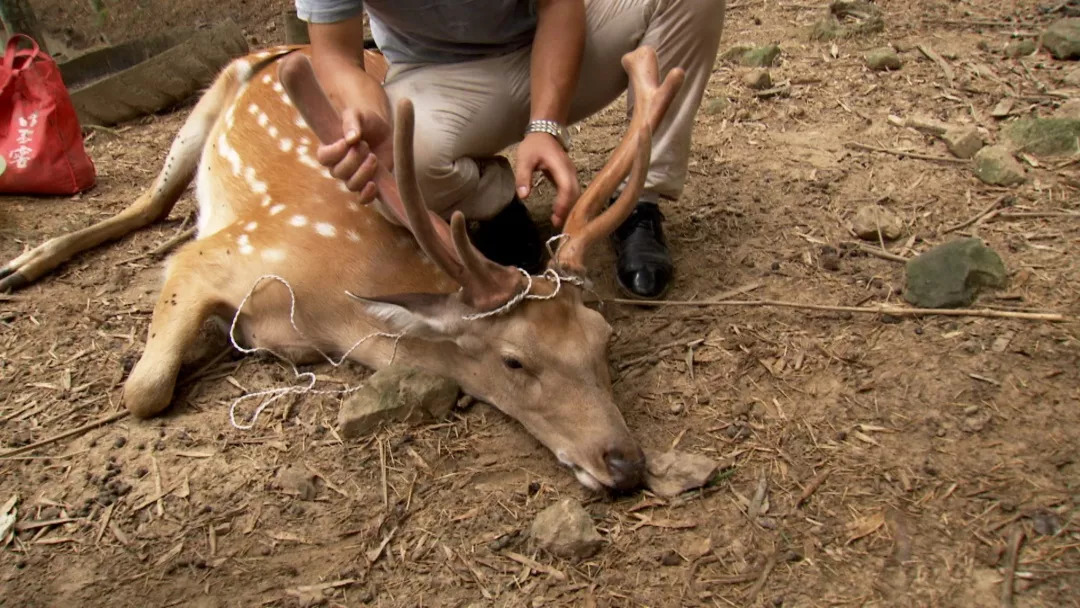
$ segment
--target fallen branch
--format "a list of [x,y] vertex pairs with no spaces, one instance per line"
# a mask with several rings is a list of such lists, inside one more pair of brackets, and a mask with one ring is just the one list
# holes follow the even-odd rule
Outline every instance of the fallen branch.
[[694,306],[698,307],[717,306],[748,307],[774,307],[835,312],[847,312],[861,314],[881,314],[899,317],[930,316],[963,316],[1057,322],[1064,322],[1072,319],[1060,313],[1032,313],[983,309],[960,308],[944,309],[911,308],[887,305],[860,307],[862,306],[840,306],[800,303],[776,300],[727,300],[715,301],[641,300],[612,298],[604,301],[616,303],[634,304],[642,306]]
[[1024,532],[1018,528],[1011,537],[1006,556],[1006,565],[1003,577],[1001,592],[1001,604],[1002,608],[1011,608],[1015,605],[1013,601],[1014,581],[1018,560],[1020,547],[1024,539]]
[[969,164],[969,160],[947,157],[936,156],[912,152],[877,147],[855,142],[848,142],[844,145],[849,148],[862,151],[883,153],[901,157],[906,157],[923,160],[955,164]]
[[806,486],[800,494],[795,503],[796,508],[800,507],[813,495],[831,473],[831,469],[826,469],[814,477]]
[[853,243],[859,251],[860,251],[879,258],[900,263],[907,263],[909,258],[896,254],[890,252],[882,248],[869,246],[862,243]]
[[1013,199],[1013,195],[1007,194],[1000,197],[978,213],[967,220],[945,229],[942,234],[947,234],[967,227],[977,222],[997,209],[1003,204]]
[[0,459],[9,457],[31,451],[36,449],[71,437],[76,436],[104,425],[127,417],[131,413],[127,410],[123,410],[89,423],[77,428],[61,433],[57,435],[28,445],[13,449],[0,453]]

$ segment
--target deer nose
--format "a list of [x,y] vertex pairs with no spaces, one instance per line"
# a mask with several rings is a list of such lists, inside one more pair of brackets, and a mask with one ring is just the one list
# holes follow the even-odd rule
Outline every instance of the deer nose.
[[635,445],[632,449],[620,448],[609,449],[606,453],[604,459],[613,484],[612,489],[619,491],[630,491],[638,489],[642,484],[644,477],[646,463],[644,453]]

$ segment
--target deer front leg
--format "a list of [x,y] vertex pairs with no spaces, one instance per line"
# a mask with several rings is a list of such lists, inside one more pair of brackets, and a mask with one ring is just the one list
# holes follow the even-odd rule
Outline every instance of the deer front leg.
[[200,273],[206,271],[191,258],[196,258],[203,243],[197,242],[189,245],[175,257],[167,273],[167,277],[154,310],[143,355],[133,369],[124,386],[122,401],[132,414],[139,418],[149,418],[165,410],[171,403],[178,374],[188,351],[200,335],[203,324],[219,304],[213,288]]

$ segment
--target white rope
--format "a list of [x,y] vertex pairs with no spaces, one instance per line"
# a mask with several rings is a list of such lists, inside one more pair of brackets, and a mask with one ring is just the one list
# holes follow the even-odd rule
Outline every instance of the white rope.
[[[294,290],[287,280],[277,275],[262,275],[254,284],[242,300],[233,316],[228,335],[231,345],[242,353],[251,354],[258,352],[267,352],[288,364],[297,380],[305,379],[307,384],[269,389],[246,394],[234,400],[229,407],[230,422],[236,429],[247,430],[253,428],[258,418],[265,409],[286,395],[297,394],[325,394],[346,395],[358,391],[362,386],[330,390],[315,389],[316,377],[312,372],[301,373],[292,361],[271,349],[262,347],[247,348],[240,346],[235,337],[235,329],[244,306],[264,280],[274,280],[281,283],[288,289],[290,297],[289,322],[294,331],[306,340],[305,335],[295,323],[296,299]],[[580,277],[560,274],[550,267],[540,276],[555,284],[552,292],[546,295],[531,294],[534,283],[533,276],[521,268],[516,268],[526,279],[524,288],[504,304],[493,310],[465,315],[464,320],[473,321],[492,317],[506,313],[525,300],[550,300],[557,296],[565,283],[591,290],[590,284]],[[373,332],[357,341],[336,361],[316,346],[311,345],[330,365],[336,368],[343,364],[350,354],[363,343],[374,337],[393,338],[395,342],[390,362],[396,357],[398,342],[405,335],[401,333]],[[270,396],[257,407],[246,424],[238,424],[235,413],[237,406],[245,400]],[[553,244],[567,237],[563,234],[559,234],[545,242],[549,253],[554,258]]]
[[[234,400],[229,409],[230,422],[236,429],[247,430],[253,428],[259,416],[266,408],[286,395],[295,394],[325,394],[346,395],[358,391],[363,386],[347,387],[342,389],[324,390],[314,388],[317,380],[313,372],[300,372],[292,361],[271,349],[260,347],[247,348],[240,346],[235,337],[235,329],[244,306],[262,282],[269,279],[280,282],[288,289],[290,296],[289,322],[291,326],[302,338],[307,338],[295,323],[296,298],[294,290],[287,280],[277,275],[263,275],[254,284],[242,300],[233,317],[228,335],[231,345],[239,351],[246,354],[252,354],[260,351],[269,353],[288,364],[297,380],[306,379],[306,385],[297,385],[264,390],[244,395]],[[345,362],[349,354],[365,342],[374,337],[394,338],[394,349],[391,356],[391,363],[396,356],[397,346],[403,334],[392,334],[384,332],[374,332],[358,340],[336,361],[316,346],[311,346],[317,352],[331,365],[336,368]],[[235,412],[238,405],[246,400],[268,396],[272,397],[257,407],[246,424],[237,423]]]

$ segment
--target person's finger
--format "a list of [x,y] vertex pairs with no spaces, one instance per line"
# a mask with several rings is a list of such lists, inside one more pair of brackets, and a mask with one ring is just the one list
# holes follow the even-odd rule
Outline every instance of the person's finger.
[[552,163],[554,166],[548,170],[556,186],[557,192],[556,200],[553,207],[553,223],[557,227],[561,226],[573,205],[580,196],[580,186],[577,180],[576,172],[567,158],[566,162]]
[[349,144],[343,138],[330,144],[320,145],[316,148],[316,158],[319,163],[328,168],[334,167],[344,159],[350,148]]
[[370,151],[365,142],[360,142],[359,144],[351,148],[342,160],[335,165],[331,170],[331,174],[338,179],[347,182],[358,171],[362,164],[370,155]]
[[377,187],[374,182],[370,181],[360,190],[358,200],[359,204],[364,205],[370,204],[376,198],[377,192]]
[[374,154],[369,153],[359,166],[347,180],[346,184],[351,191],[360,191],[364,188],[366,184],[372,182],[378,167],[378,161]]

